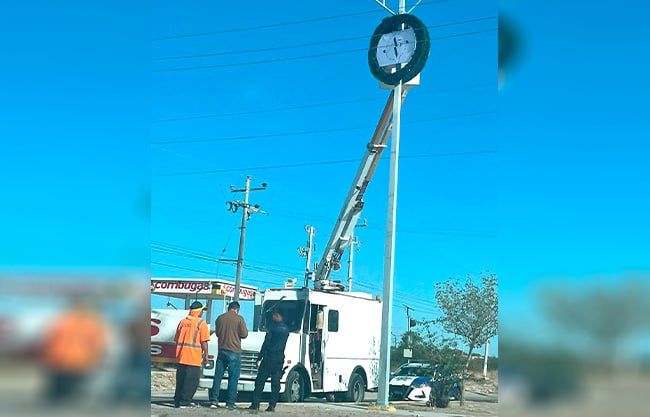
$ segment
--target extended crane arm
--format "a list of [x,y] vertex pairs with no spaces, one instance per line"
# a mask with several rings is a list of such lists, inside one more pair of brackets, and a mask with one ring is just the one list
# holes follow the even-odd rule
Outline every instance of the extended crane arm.
[[[393,97],[395,92],[391,92],[371,140],[368,144],[363,158],[358,169],[323,254],[314,274],[315,288],[325,288],[328,284],[328,278],[331,270],[339,270],[341,257],[350,243],[353,230],[359,218],[364,205],[363,197],[378,163],[382,152],[386,145],[392,126]],[[406,89],[403,90],[402,102],[406,94]]]

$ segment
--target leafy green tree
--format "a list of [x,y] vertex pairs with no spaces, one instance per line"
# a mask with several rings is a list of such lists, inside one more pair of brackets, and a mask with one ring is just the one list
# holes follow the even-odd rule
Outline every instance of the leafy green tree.
[[[482,346],[492,337],[498,334],[498,300],[497,293],[498,277],[494,274],[487,271],[480,274],[481,284],[476,285],[468,274],[464,284],[457,279],[449,278],[443,282],[435,284],[436,289],[435,298],[443,315],[435,321],[448,333],[457,337],[462,344],[466,346],[468,350],[465,358],[464,371],[466,377],[473,351]],[[463,379],[460,405],[464,405],[464,388]]]

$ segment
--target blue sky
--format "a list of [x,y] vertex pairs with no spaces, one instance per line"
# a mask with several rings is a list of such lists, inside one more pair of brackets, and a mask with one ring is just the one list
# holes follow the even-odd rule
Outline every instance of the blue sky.
[[[267,191],[252,193],[250,199],[270,215],[253,215],[247,227],[244,282],[264,288],[280,285],[291,276],[303,280],[304,258],[299,258],[297,248],[306,244],[305,223],[316,227],[316,261],[320,258],[359,162],[284,168],[256,169],[301,163],[360,160],[389,94],[368,71],[367,50],[371,34],[387,13],[373,2],[369,2],[301,3],[300,7],[255,2],[245,9],[234,3],[217,6],[202,2],[188,8],[169,1],[155,10],[153,51],[152,198],[151,241],[209,253],[218,258],[225,246],[224,258],[237,258],[239,216],[226,211],[225,201],[242,197],[229,192],[229,186],[243,187],[246,175],[253,175],[252,186],[268,183]],[[430,56],[421,78],[421,85],[411,90],[404,103],[402,117],[394,294],[393,333],[400,334],[406,327],[404,303],[412,307],[415,319],[431,319],[439,315],[433,302],[434,283],[450,276],[460,277],[493,268],[496,252],[498,209],[496,205],[498,143],[496,109],[496,2],[423,2],[414,12],[429,28],[432,43]],[[369,225],[356,233],[363,243],[355,258],[353,289],[382,294],[384,243],[388,181],[388,156],[386,152],[368,189],[363,214]],[[221,276],[234,281],[236,267],[153,251],[153,276]],[[238,66],[172,71],[163,70],[247,62]],[[225,54],[181,59],[155,59],[203,54]],[[169,37],[218,31],[225,32],[205,36]],[[346,266],[333,279],[346,280]],[[298,48],[285,47],[313,43],[318,45]],[[262,49],[268,51],[241,54],[237,52]],[[286,59],[286,61],[250,64],[254,62]],[[274,25],[306,20],[310,23]],[[253,30],[238,30],[261,26],[275,26]],[[306,60],[294,58],[323,54]]]

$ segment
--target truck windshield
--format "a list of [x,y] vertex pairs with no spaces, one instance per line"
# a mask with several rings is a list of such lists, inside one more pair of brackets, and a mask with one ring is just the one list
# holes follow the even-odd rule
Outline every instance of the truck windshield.
[[300,331],[305,310],[305,305],[306,301],[302,300],[290,301],[280,300],[270,300],[263,303],[262,316],[260,331],[266,331],[267,325],[271,320],[271,314],[273,309],[278,309],[283,316],[283,320],[288,327],[290,332],[295,332]]

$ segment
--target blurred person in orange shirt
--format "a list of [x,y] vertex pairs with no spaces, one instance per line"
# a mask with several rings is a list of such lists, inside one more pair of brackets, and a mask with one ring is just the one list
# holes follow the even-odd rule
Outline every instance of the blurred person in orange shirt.
[[48,382],[46,396],[52,403],[59,403],[80,398],[83,394],[84,385],[92,374],[98,369],[102,362],[107,345],[108,326],[101,315],[92,308],[88,300],[79,298],[73,300],[71,306],[53,321],[45,332],[40,351],[41,361],[45,368],[48,376]]
[[196,405],[191,401],[198,387],[202,365],[208,362],[208,342],[210,338],[209,330],[206,322],[201,317],[205,308],[200,302],[196,301],[190,305],[190,311],[188,316],[181,320],[177,328],[175,336],[176,348],[176,358],[178,362],[176,374],[176,383],[174,399],[174,404],[176,408],[192,407]]

